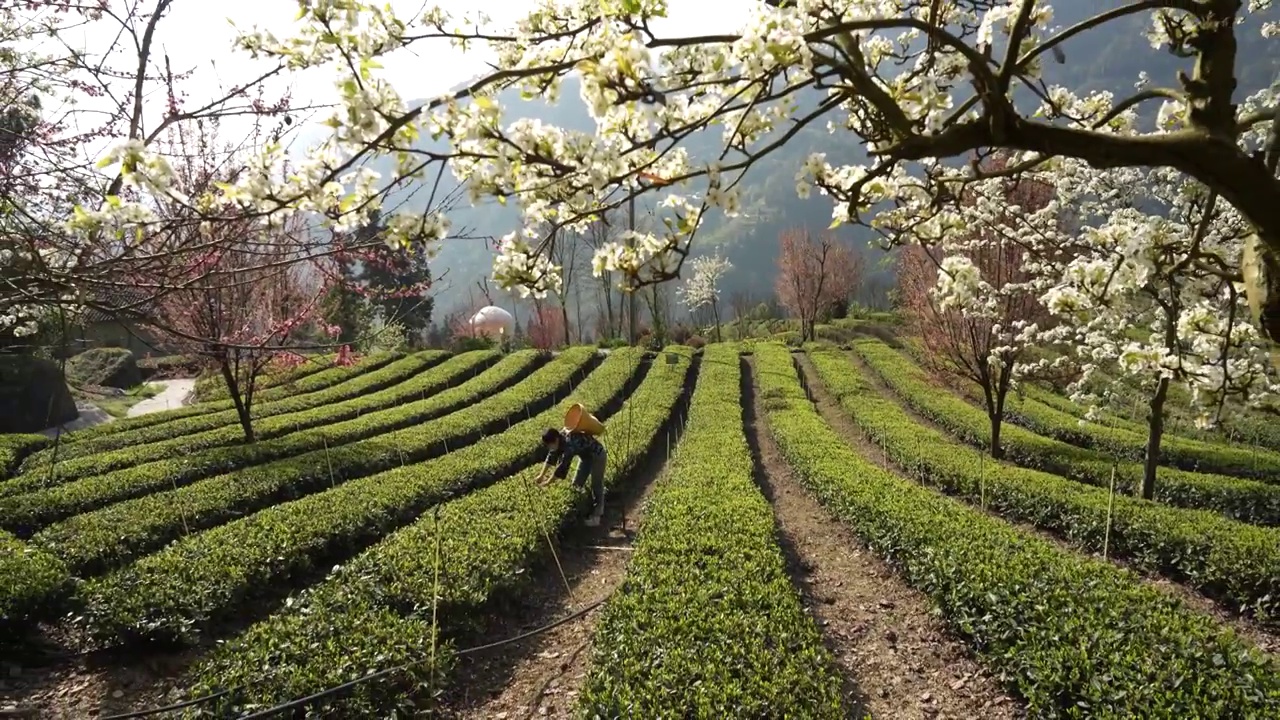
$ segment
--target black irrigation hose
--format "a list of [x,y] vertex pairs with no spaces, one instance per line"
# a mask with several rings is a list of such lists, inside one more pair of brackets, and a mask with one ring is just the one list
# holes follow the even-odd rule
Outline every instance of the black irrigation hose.
[[[429,661],[429,658],[370,674],[349,682],[323,690],[306,697],[297,699],[245,716],[241,716],[240,720],[252,720],[268,717],[303,706],[317,700],[340,692],[354,686],[397,672],[412,668]],[[548,631],[583,616],[603,604],[606,599],[601,599],[565,617],[546,625],[510,638],[483,645],[460,650],[453,654],[460,656],[479,652],[518,642]]]
[[604,604],[607,598],[593,602],[585,607],[549,624],[507,639],[479,646],[464,649],[453,653],[458,656],[476,653],[515,643],[551,630],[581,617]]
[[[311,695],[297,699],[241,717],[240,720],[248,720],[267,717],[300,707],[319,699],[336,694],[347,689],[388,675],[415,667],[429,661],[428,658],[363,676],[355,680],[325,689]],[[607,599],[602,599],[551,623],[506,639],[457,651],[453,654],[460,656],[476,653],[515,643],[546,632],[583,616],[602,605]],[[175,704],[104,717],[99,720],[131,720],[187,708],[215,700],[247,686],[239,686]]]
[[236,687],[215,693],[170,705],[142,710],[128,713],[108,716],[99,720],[127,720],[144,717],[186,708],[204,703],[224,696],[240,688]]

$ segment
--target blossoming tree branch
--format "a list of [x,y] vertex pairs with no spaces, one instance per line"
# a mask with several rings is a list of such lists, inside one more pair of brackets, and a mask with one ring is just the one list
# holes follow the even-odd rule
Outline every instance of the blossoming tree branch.
[[[249,440],[254,380],[267,367],[290,359],[296,349],[330,345],[315,332],[318,297],[342,285],[390,305],[413,306],[402,294],[425,294],[423,283],[384,292],[337,270],[353,256],[364,261],[407,254],[389,250],[377,233],[363,233],[381,200],[410,178],[394,178],[367,193],[366,205],[349,210],[350,194],[341,184],[318,182],[327,165],[315,162],[300,168],[286,157],[297,127],[318,107],[293,100],[288,90],[272,90],[291,68],[286,58],[275,58],[204,84],[194,81],[194,69],[171,60],[167,50],[178,40],[174,0],[144,2],[37,0],[0,7],[0,218],[0,348],[49,346],[87,308],[147,329],[163,343],[203,357],[225,377]],[[451,191],[430,192],[427,206],[440,209],[453,202]],[[270,202],[296,188],[287,202]]]
[[[403,18],[391,8],[345,0],[300,1],[298,30],[288,38],[253,29],[239,37],[240,48],[290,68],[323,67],[334,73],[342,101],[328,122],[333,133],[286,173],[283,148],[270,145],[240,178],[197,202],[268,215],[311,212],[352,228],[380,206],[380,187],[427,178],[427,170],[447,164],[476,201],[488,197],[520,205],[525,225],[502,239],[493,274],[500,285],[540,297],[561,284],[554,247],[559,229],[582,232],[594,221],[645,192],[660,195],[661,232],[627,232],[595,249],[593,268],[630,289],[678,277],[708,211],[736,214],[742,173],[809,126],[824,123],[836,142],[860,143],[871,155],[868,164],[834,166],[816,154],[797,170],[797,192],[818,190],[834,199],[833,223],[868,223],[896,242],[933,242],[968,223],[961,199],[1005,178],[1031,174],[1057,188],[1059,173],[1080,183],[1071,198],[1089,199],[1107,172],[1157,172],[1166,184],[1189,183],[1208,225],[1230,217],[1244,229],[1224,252],[1210,252],[1212,242],[1194,241],[1181,270],[1199,273],[1237,304],[1247,288],[1257,320],[1238,323],[1280,340],[1280,191],[1275,92],[1266,89],[1237,100],[1240,32],[1275,38],[1279,28],[1268,0],[1134,0],[1065,27],[1055,25],[1053,6],[1037,0],[809,0],[756,2],[736,33],[660,36],[652,26],[668,12],[664,0],[543,1],[511,29],[434,8]],[[1172,77],[1142,78],[1131,96],[1084,91],[1046,81],[1050,62],[1065,63],[1065,43],[1135,17],[1145,20],[1150,44],[1190,60],[1190,69]],[[414,44],[486,45],[496,56],[494,71],[443,97],[413,106],[381,75],[379,58]],[[496,98],[510,88],[555,102],[568,76],[576,76],[596,129],[586,133],[509,115]],[[445,212],[384,214],[389,243],[438,242],[450,234]],[[1080,210],[1076,230],[1091,227],[1095,237],[1122,237],[1148,250],[1160,233],[1140,232],[1132,214]],[[154,193],[169,193],[162,164],[134,143],[118,150],[126,181]],[[693,159],[681,142],[707,129],[721,134],[721,153],[711,161]],[[1071,262],[1053,263],[1042,249],[1025,255],[1050,277],[1070,275]],[[137,220],[128,202],[94,216],[122,227]],[[378,178],[367,162],[381,155],[396,159],[395,178]],[[425,135],[450,141],[449,153],[425,153],[416,142]],[[809,89],[826,93],[818,107],[801,111],[796,96]],[[1014,153],[997,171],[985,159],[995,149]],[[1239,347],[1238,330],[1220,330],[1226,346]],[[1042,212],[1066,212],[1071,204],[1061,198]],[[1216,356],[1201,348],[1202,366],[1217,367]],[[939,282],[960,292],[964,282]]]
[[[596,271],[621,271],[639,285],[677,275],[707,208],[737,212],[736,181],[754,161],[784,145],[802,127],[824,121],[837,138],[866,145],[874,162],[834,168],[815,156],[802,170],[800,180],[834,197],[836,221],[860,221],[882,202],[911,195],[910,209],[927,210],[984,174],[974,165],[944,161],[999,147],[1022,153],[1005,174],[1046,167],[1056,158],[1074,158],[1095,167],[1166,167],[1196,179],[1242,216],[1261,239],[1264,259],[1280,255],[1280,181],[1275,180],[1276,148],[1264,146],[1277,114],[1265,91],[1236,104],[1237,32],[1277,33],[1267,0],[1140,0],[1118,6],[1069,27],[1053,26],[1053,8],[1043,1],[818,0],[758,2],[737,33],[659,37],[650,26],[668,10],[663,0],[543,2],[511,30],[489,27],[482,18],[455,18],[434,7],[416,17],[399,17],[389,8],[357,2],[300,2],[300,30],[289,38],[251,30],[239,40],[244,49],[294,68],[328,66],[337,74],[344,105],[329,120],[334,132],[294,173],[281,173],[282,150],[271,147],[251,174],[224,190],[220,202],[357,215],[373,208],[377,182],[364,161],[376,155],[395,156],[401,176],[412,177],[433,163],[447,161],[474,195],[518,201],[528,228],[504,238],[494,272],[500,284],[543,294],[559,282],[550,250],[556,233],[536,234],[541,224],[578,229],[642,191],[641,173],[667,178],[665,232],[627,235],[595,252]],[[1120,98],[1042,83],[1043,65],[1070,39],[1132,16],[1148,18],[1152,43],[1195,60],[1191,71]],[[487,44],[497,55],[496,70],[448,96],[412,108],[379,73],[379,57],[415,43]],[[571,73],[581,77],[583,99],[598,125],[595,132],[576,132],[506,115],[494,97],[508,87],[555,101],[562,80]],[[388,220],[393,240],[439,240],[449,233],[446,216],[405,212]],[[719,162],[695,164],[679,142],[713,125],[724,134]],[[811,112],[796,115],[794,97],[803,88],[824,89],[828,99]],[[449,157],[426,156],[414,143],[423,134],[451,140]],[[145,162],[130,162],[129,178],[163,193],[163,177],[154,177]],[[1159,127],[1141,128],[1138,110],[1150,103],[1161,103]],[[1280,317],[1264,313],[1264,324],[1280,337]]]

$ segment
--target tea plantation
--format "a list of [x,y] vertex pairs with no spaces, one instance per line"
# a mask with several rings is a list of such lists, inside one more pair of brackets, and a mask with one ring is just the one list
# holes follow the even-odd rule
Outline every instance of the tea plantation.
[[[381,354],[349,367],[317,368],[264,390],[255,408],[256,442],[244,444],[234,409],[209,386],[195,405],[73,432],[53,443],[41,436],[0,436],[0,652],[11,670],[0,688],[0,706],[44,717],[498,717],[497,697],[542,716],[594,718],[921,718],[974,716],[1058,718],[1280,718],[1280,449],[1169,436],[1154,500],[1139,499],[1141,427],[1083,422],[1068,401],[1045,390],[1028,392],[1011,405],[1002,461],[982,455],[991,430],[980,404],[939,384],[905,351],[865,338],[843,348],[755,343],[642,349]],[[876,582],[898,594],[852,604],[868,617],[902,612],[903,597],[924,607],[906,623],[940,629],[933,649],[879,634],[837,631],[825,618],[871,579],[854,575],[825,578],[822,594],[812,587],[813,559],[783,526],[777,483],[790,483],[838,531],[822,538],[884,569]],[[535,487],[544,460],[540,437],[581,402],[606,425],[608,512],[602,528],[583,528],[592,501],[566,478]],[[959,679],[921,672],[908,693],[875,668],[909,666],[940,647],[980,669]]]

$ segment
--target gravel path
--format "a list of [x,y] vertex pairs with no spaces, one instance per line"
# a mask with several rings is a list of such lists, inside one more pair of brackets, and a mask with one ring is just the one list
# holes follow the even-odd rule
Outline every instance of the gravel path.
[[[128,409],[127,416],[132,417],[185,406],[194,389],[195,379],[175,379],[171,380],[149,382],[145,385],[161,387],[161,391],[153,397],[145,399]],[[39,432],[51,438],[61,433],[68,433],[113,421],[115,418],[95,405],[91,401],[77,401],[79,417],[59,427],[52,427]]]
[[114,420],[112,416],[90,402],[81,400],[76,402],[77,409],[79,414],[77,418],[62,425],[46,429],[39,432],[47,437],[54,438],[60,433],[67,433],[86,428]]

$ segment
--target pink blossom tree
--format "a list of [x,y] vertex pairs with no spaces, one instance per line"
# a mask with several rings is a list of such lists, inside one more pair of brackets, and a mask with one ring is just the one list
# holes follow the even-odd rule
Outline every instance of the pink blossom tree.
[[[959,206],[971,220],[966,231],[950,233],[946,248],[923,243],[906,245],[899,256],[897,276],[900,303],[910,329],[923,343],[926,364],[936,373],[975,383],[980,388],[990,427],[990,456],[1003,458],[1001,435],[1007,397],[1018,376],[1031,372],[1031,365],[1023,361],[1033,350],[1026,329],[1047,326],[1052,319],[1030,284],[1032,278],[1025,268],[1027,255],[1017,236],[1027,216],[1048,206],[1054,190],[1043,183],[1021,178],[1008,179],[1003,189],[1003,210],[998,213],[979,210],[975,197],[961,196]],[[967,273],[977,278],[981,291],[962,305],[943,302],[937,291],[939,282],[949,282],[956,273]],[[1008,157],[998,156],[983,163],[984,170],[995,172],[1008,166]]]
[[[110,317],[132,318],[140,307],[161,296],[166,276],[154,271],[157,264],[192,265],[207,249],[207,242],[181,248],[165,233],[156,231],[154,218],[121,227],[101,220],[112,207],[140,199],[140,189],[129,185],[118,168],[103,173],[94,167],[105,149],[126,143],[135,148],[153,148],[181,126],[231,117],[249,121],[273,118],[280,124],[272,131],[278,140],[292,123],[288,95],[268,93],[266,84],[285,70],[284,61],[267,60],[241,77],[225,77],[226,84],[192,85],[192,67],[174,67],[164,47],[180,39],[169,32],[173,0],[124,3],[31,0],[0,5],[0,131],[0,248],[0,347],[34,333],[40,320],[54,315],[73,321],[78,310],[88,307]],[[140,276],[151,280],[143,290],[132,284]]]
[[[310,323],[327,288],[324,283],[307,283],[293,263],[289,262],[289,247],[296,235],[307,232],[296,220],[267,234],[252,220],[238,223],[219,223],[212,232],[222,235],[213,250],[184,268],[185,277],[179,288],[167,290],[150,311],[150,323],[172,336],[185,352],[200,357],[213,366],[225,381],[247,443],[255,440],[252,415],[254,399],[260,378],[270,367],[291,364],[301,359],[296,350],[305,345],[297,338]],[[343,344],[338,358],[351,362],[349,347]],[[236,233],[234,240],[225,236]]]
[[839,302],[848,298],[853,292],[860,279],[861,271],[859,259],[851,249],[829,233],[814,239],[805,228],[782,231],[779,239],[778,274],[775,285],[779,300],[788,312],[800,320],[802,340],[809,341],[814,339],[817,320]]
[[[160,219],[142,239],[152,251],[148,263],[128,265],[128,283],[145,291],[146,302],[133,310],[140,319],[184,352],[201,358],[220,374],[232,399],[247,443],[255,440],[251,411],[260,377],[270,368],[302,362],[299,350],[325,347],[306,336],[308,330],[332,335],[333,329],[315,322],[320,301],[335,280],[331,255],[314,255],[312,251],[321,244],[300,214],[270,224],[255,216],[229,214],[224,208],[213,221],[179,199],[156,208]],[[218,183],[235,177],[240,145],[219,145],[216,122],[179,126],[162,141],[172,163],[177,185],[190,197]],[[341,357],[350,362],[349,350]]]
[[559,307],[554,305],[538,303],[534,312],[527,322],[526,334],[532,347],[542,350],[551,350],[559,343],[565,334],[564,316]]

